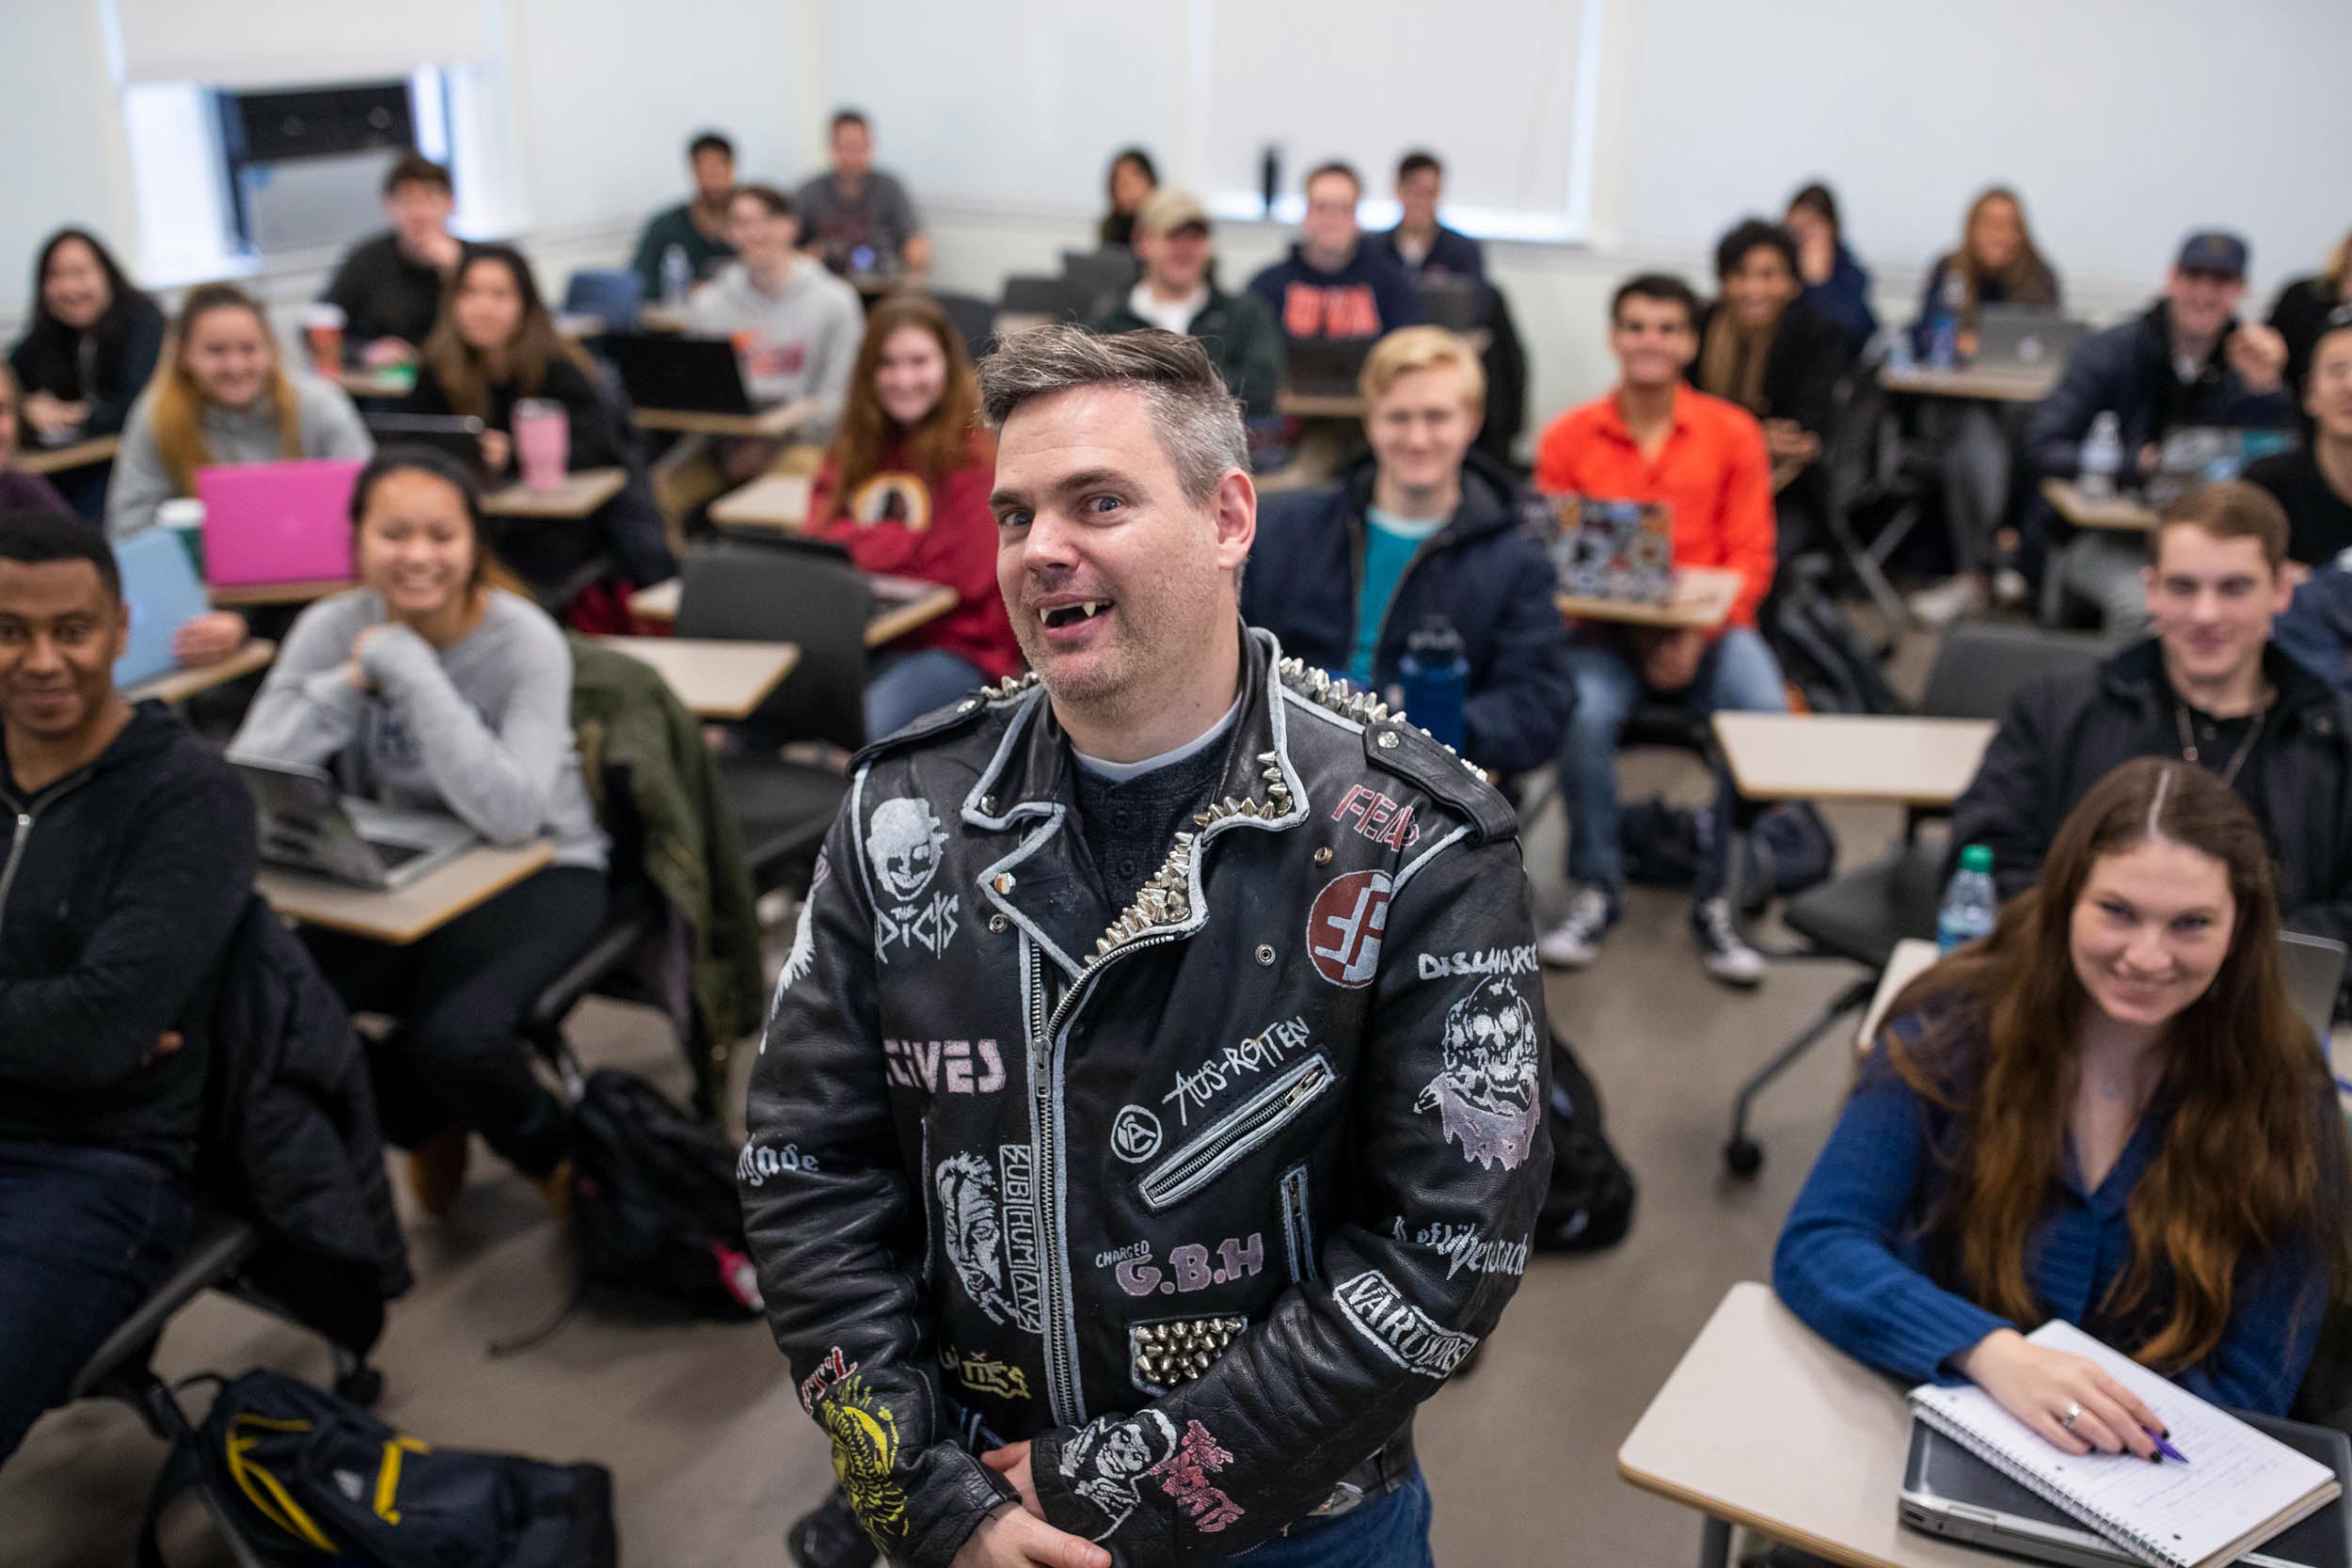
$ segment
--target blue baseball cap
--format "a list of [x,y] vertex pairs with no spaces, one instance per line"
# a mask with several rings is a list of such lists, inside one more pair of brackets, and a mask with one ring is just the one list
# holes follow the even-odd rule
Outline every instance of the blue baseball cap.
[[2176,270],[2201,272],[2241,280],[2245,276],[2249,259],[2249,246],[2243,239],[2227,231],[2206,230],[2192,233],[2185,240],[2174,263]]

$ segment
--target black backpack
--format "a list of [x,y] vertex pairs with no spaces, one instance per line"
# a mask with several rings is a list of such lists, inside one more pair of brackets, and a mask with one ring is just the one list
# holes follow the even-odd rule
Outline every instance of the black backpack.
[[1551,1080],[1548,1111],[1553,1164],[1533,1239],[1538,1252],[1579,1252],[1602,1250],[1621,1241],[1629,1228],[1636,1195],[1635,1180],[1606,1136],[1602,1105],[1597,1087],[1556,1030],[1551,1037]]
[[1886,679],[1878,658],[1872,654],[1837,603],[1810,583],[1797,578],[1773,594],[1761,618],[1762,630],[1787,678],[1797,687],[1813,711],[1861,714],[1899,714],[1909,711]]
[[644,1077],[604,1068],[590,1074],[572,1113],[572,1229],[583,1281],[634,1287],[712,1320],[741,1321],[757,1315],[761,1307],[745,1238],[736,1178],[737,1150],[714,1130],[685,1113]]
[[260,1369],[225,1383],[215,1376],[189,1380],[221,1384],[203,1424],[171,1450],[151,1497],[139,1544],[139,1568],[161,1568],[156,1524],[167,1503],[191,1485],[202,1485],[219,1506],[215,1513],[262,1561],[296,1568],[353,1565],[367,1568],[614,1568],[618,1558],[610,1472],[596,1464],[553,1465],[519,1457],[440,1449],[397,1433],[366,1410],[282,1373]]

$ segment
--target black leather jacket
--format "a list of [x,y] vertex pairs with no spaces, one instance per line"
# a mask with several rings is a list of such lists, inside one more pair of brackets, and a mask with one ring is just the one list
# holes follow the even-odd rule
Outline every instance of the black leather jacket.
[[985,691],[865,752],[816,874],[751,1085],[740,1190],[769,1317],[853,1508],[894,1561],[944,1566],[987,1513],[1014,1496],[973,1450],[1025,1437],[1045,1517],[1136,1565],[1212,1561],[1379,1488],[1362,1471],[1498,1320],[1521,1274],[1550,1157],[1541,1116],[1548,1033],[1514,816],[1469,767],[1373,702],[1280,657],[1271,636],[1252,631],[1221,796],[1123,913],[1104,909],[1083,863],[1068,747],[1033,676]]

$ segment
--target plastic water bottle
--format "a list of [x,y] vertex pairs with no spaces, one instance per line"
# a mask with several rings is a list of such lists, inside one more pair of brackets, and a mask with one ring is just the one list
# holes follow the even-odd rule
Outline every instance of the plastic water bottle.
[[2077,486],[2086,498],[2104,499],[2115,494],[2122,461],[2122,448],[2118,413],[2104,409],[2096,415],[2080,452]]
[[1994,926],[1998,901],[1992,876],[1994,862],[1990,847],[1977,843],[1963,847],[1958,867],[1947,889],[1937,918],[1937,945],[1945,953],[1988,935]]
[[662,302],[671,310],[680,309],[686,305],[691,287],[693,273],[692,266],[682,245],[673,245],[665,249],[661,261]]
[[1470,672],[1460,637],[1443,618],[1432,617],[1408,637],[1406,651],[1400,667],[1406,718],[1437,739],[1459,752],[1464,745],[1464,706]]
[[1959,360],[1958,339],[1961,316],[1966,306],[1966,284],[1956,269],[1947,273],[1931,320],[1929,343],[1929,363],[1936,370],[1951,370]]

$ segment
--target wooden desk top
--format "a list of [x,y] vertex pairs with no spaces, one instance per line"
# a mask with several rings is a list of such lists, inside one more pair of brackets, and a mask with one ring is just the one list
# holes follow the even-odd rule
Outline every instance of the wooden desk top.
[[268,666],[274,659],[278,645],[267,639],[250,639],[225,659],[211,665],[177,670],[125,690],[122,695],[134,703],[150,700],[174,705]]
[[1867,1050],[1896,996],[1942,957],[1936,942],[1918,939],[1903,939],[1896,944],[1855,1037],[1856,1053]]
[[1916,365],[1899,369],[1891,366],[1881,370],[1881,387],[1890,392],[2005,403],[2034,403],[2045,398],[2057,384],[2062,367],[2054,365],[2041,370],[1990,370],[1963,367],[1944,370]]
[[566,474],[562,484],[544,490],[532,489],[518,481],[483,498],[483,510],[486,515],[504,517],[551,519],[580,519],[587,517],[617,494],[628,482],[627,470],[619,466],[585,469]]
[[632,613],[645,620],[660,622],[673,622],[676,619],[682,590],[682,578],[673,578],[634,590],[629,596],[628,608]]
[[640,428],[751,439],[782,439],[813,416],[817,408],[813,401],[804,399],[778,404],[752,415],[733,415],[640,407],[636,417]]
[[2041,493],[2064,520],[2077,527],[2121,531],[2152,532],[2159,520],[2158,514],[2132,496],[2120,494],[2095,499],[2085,494],[2076,483],[2048,478],[2042,483]]
[[870,579],[877,590],[875,612],[866,630],[866,643],[870,648],[882,646],[949,612],[959,600],[955,590],[946,585],[915,579],[877,576]]
[[707,514],[715,524],[771,527],[781,531],[797,530],[807,521],[813,492],[813,476],[770,472],[710,502]]
[[853,273],[841,276],[864,299],[870,300],[898,292],[922,292],[928,285],[927,273],[908,270],[891,272]]
[[1773,1298],[1767,1286],[1750,1281],[1733,1287],[1618,1450],[1618,1475],[1628,1482],[1715,1517],[1765,1532],[1806,1551],[1853,1568],[1980,1568],[2005,1560],[1900,1528],[1897,1502],[1906,1456],[1909,1416],[1901,1388],[1820,1340]]
[[1667,603],[1657,605],[1559,594],[1554,599],[1562,613],[1572,618],[1660,628],[1712,630],[1727,620],[1742,585],[1742,574],[1732,568],[1694,566],[1676,567],[1674,587]]
[[686,706],[700,718],[737,721],[748,717],[797,664],[801,649],[791,642],[608,636],[596,640],[654,668]]
[[20,472],[43,475],[65,471],[111,461],[118,453],[120,443],[119,436],[107,436],[80,441],[64,447],[45,449],[35,446],[19,446],[11,465]]
[[342,579],[207,587],[208,596],[215,605],[229,607],[306,604],[358,586],[356,579]]
[[1952,804],[1973,778],[1997,725],[1990,721],[1841,714],[1769,714],[1719,712],[1712,724],[1740,794],[1746,800],[1846,800],[1933,807]]
[[388,891],[360,890],[322,877],[264,865],[256,876],[256,888],[281,916],[395,945],[408,944],[484,903],[554,861],[555,844],[544,840],[513,848],[478,846],[404,887]]
[[1277,404],[1278,412],[1299,419],[1362,420],[1367,410],[1367,403],[1359,393],[1301,394],[1285,388],[1278,392]]

